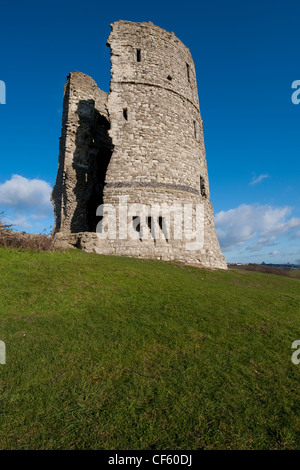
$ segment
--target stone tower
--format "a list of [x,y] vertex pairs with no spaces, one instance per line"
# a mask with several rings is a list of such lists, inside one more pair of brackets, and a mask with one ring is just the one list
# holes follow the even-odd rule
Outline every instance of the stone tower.
[[[108,40],[111,51],[111,82],[109,95],[101,91],[90,77],[78,72],[70,73],[65,87],[62,132],[57,180],[52,195],[55,212],[55,238],[57,243],[77,247],[98,253],[181,261],[226,269],[226,261],[221,252],[215,230],[213,210],[210,199],[203,131],[203,124],[200,113],[194,64],[188,48],[174,35],[150,23],[136,23],[125,21],[119,21],[112,24],[112,30]],[[123,222],[136,237],[124,235],[123,229],[118,226],[114,237],[107,237],[103,235],[110,219],[106,211],[96,214],[97,206],[104,204],[120,212],[120,201],[126,201],[126,208],[130,208]],[[184,230],[189,221],[192,228],[202,232],[192,249],[188,241],[193,240]],[[166,218],[161,207],[177,208]],[[197,216],[202,217],[200,226],[196,222]],[[143,205],[144,212],[138,212],[139,205]],[[182,214],[175,214],[176,210],[181,208]]]

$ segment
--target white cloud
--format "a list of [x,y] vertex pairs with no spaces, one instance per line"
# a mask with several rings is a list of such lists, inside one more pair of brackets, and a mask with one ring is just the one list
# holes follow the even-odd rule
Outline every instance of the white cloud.
[[38,231],[40,226],[46,218],[50,219],[53,215],[53,209],[50,200],[50,196],[52,189],[49,183],[40,179],[28,179],[20,175],[13,175],[11,179],[0,184],[0,205],[1,209],[4,213],[6,223],[13,224],[15,229],[24,230],[32,229]]
[[[251,205],[243,204],[236,208],[220,212],[216,215],[215,219],[217,231],[221,246],[224,251],[229,251],[241,247],[246,247],[247,250],[254,251],[260,250],[264,247],[273,245],[277,239],[276,235],[285,235],[290,237],[294,234],[293,230],[300,227],[300,219],[293,217],[289,219],[291,212],[291,207],[274,207],[267,205],[258,205],[260,204]],[[253,242],[247,245],[249,241]]]
[[278,223],[277,227],[271,227],[271,229],[266,231],[262,233],[263,236],[267,236],[271,233],[276,234],[282,234],[294,230],[292,229],[300,228],[300,219],[298,218],[293,217],[289,220]]
[[280,253],[280,251],[278,250],[274,250],[268,254],[272,256],[273,255],[281,254]]
[[6,181],[0,185],[0,204],[5,207],[22,208],[42,208],[40,207],[50,208],[51,206],[50,200],[51,188],[50,184],[43,180],[35,179],[31,179],[31,180],[19,175],[13,175],[11,179]]
[[248,184],[253,185],[254,185],[262,181],[262,180],[270,177],[269,174],[262,174],[257,177],[255,176],[253,177],[251,182]]
[[267,246],[272,246],[274,243],[277,237],[273,236],[268,238],[262,237],[260,237],[256,243],[251,243],[253,244],[248,245],[246,249],[250,251],[258,251]]

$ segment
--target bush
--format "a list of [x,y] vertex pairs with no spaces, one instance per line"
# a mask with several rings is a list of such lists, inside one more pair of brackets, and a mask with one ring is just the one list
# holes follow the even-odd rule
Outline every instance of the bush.
[[12,229],[12,225],[6,224],[0,220],[0,247],[12,247],[16,248],[29,249],[37,251],[52,251],[54,248],[54,242],[52,237],[44,234],[35,234],[23,232],[14,232]]

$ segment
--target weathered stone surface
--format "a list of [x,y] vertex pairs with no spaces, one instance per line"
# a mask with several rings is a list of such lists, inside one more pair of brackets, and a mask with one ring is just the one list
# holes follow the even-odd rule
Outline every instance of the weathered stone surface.
[[101,203],[106,169],[111,155],[112,149],[111,139],[108,135],[109,123],[107,107],[107,94],[99,89],[92,78],[80,72],[74,72],[69,75],[65,86],[62,125],[62,135],[60,139],[60,145],[59,164],[56,184],[53,191],[52,198],[54,204],[55,220],[54,232],[70,233],[95,230],[96,222],[96,208]]
[[[56,243],[77,247],[98,253],[168,260],[179,260],[209,267],[226,268],[226,261],[221,252],[215,230],[213,209],[211,205],[203,133],[203,125],[200,113],[194,64],[188,48],[174,35],[150,23],[138,23],[119,21],[112,24],[112,30],[108,40],[111,51],[111,90],[108,95],[99,89],[91,78],[78,72],[70,73],[65,89],[62,135],[60,144],[59,168],[53,195],[56,223],[54,231]],[[128,196],[128,205],[135,203],[147,205],[148,209],[155,204],[204,204],[204,245],[198,250],[187,250],[185,241],[171,238],[132,240],[128,239],[100,240],[95,232],[97,223],[100,219],[96,217],[96,207],[102,203],[118,205],[120,196]]]

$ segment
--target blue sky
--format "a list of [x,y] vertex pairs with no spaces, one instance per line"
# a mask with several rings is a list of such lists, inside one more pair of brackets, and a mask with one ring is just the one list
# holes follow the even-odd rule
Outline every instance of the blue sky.
[[150,21],[176,34],[190,49],[195,62],[208,165],[211,196],[216,217],[216,224],[222,249],[228,261],[255,262],[300,262],[300,105],[292,104],[292,83],[300,78],[299,46],[300,42],[300,0],[204,1],[118,1],[111,2],[67,0],[46,2],[17,0],[1,6],[1,46],[0,79],[6,83],[6,105],[0,104],[0,208],[19,230],[38,232],[53,225],[52,208],[48,201],[51,188],[55,181],[58,161],[58,140],[61,129],[63,87],[68,73],[77,70],[92,76],[102,90],[109,91],[110,70],[109,49],[106,45],[111,23],[120,19],[135,21]]

